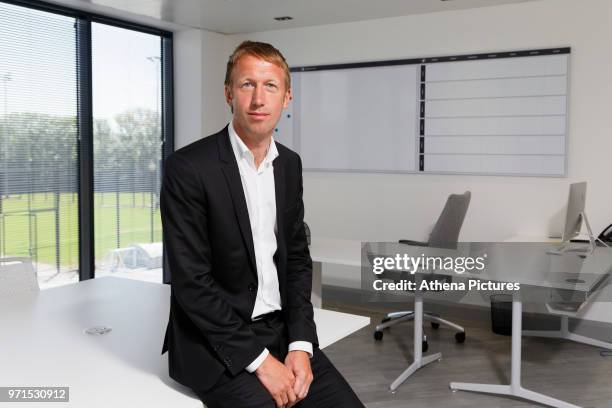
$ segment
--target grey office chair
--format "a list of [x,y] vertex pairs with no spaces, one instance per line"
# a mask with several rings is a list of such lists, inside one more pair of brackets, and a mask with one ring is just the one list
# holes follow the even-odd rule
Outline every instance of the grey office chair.
[[30,258],[24,257],[7,257],[5,258],[0,258],[0,295],[5,296],[18,295],[30,292],[40,291],[37,279],[36,272],[33,267]]
[[[471,197],[471,192],[467,191],[462,194],[451,194],[448,198],[444,208],[435,225],[431,233],[427,242],[414,241],[408,240],[401,240],[398,242],[414,246],[426,246],[440,248],[456,249],[459,235],[462,226],[468,209]],[[384,329],[405,321],[409,321],[414,319],[414,311],[399,311],[389,313],[375,329],[374,336],[375,340],[382,340]],[[442,325],[456,330],[455,338],[458,343],[463,343],[465,340],[465,332],[464,328],[452,322],[443,319],[438,316],[425,312],[422,319],[430,321],[433,329],[437,329]],[[424,334],[423,343],[423,352],[427,351],[428,347],[426,336]]]

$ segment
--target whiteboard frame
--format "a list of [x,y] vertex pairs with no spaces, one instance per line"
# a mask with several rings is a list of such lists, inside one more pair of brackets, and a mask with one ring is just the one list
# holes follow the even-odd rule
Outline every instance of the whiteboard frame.
[[[457,172],[419,170],[419,137],[419,129],[420,115],[415,122],[416,129],[415,138],[416,171],[400,170],[342,169],[311,168],[304,166],[303,171],[317,173],[329,172],[336,173],[362,173],[385,174],[409,174],[432,175],[453,175],[523,177],[562,178],[568,177],[569,153],[569,102],[571,90],[570,84],[571,64],[571,46],[552,48],[482,53],[432,57],[424,57],[405,59],[362,62],[290,67],[290,71],[295,73],[326,70],[336,70],[371,67],[378,67],[398,65],[420,65],[447,62],[498,59],[565,54],[568,54],[566,81],[566,104],[564,144],[564,166],[562,174],[517,173],[491,172],[484,173],[474,172]],[[299,154],[301,149],[301,133],[296,131],[300,118],[295,114],[296,107],[294,104],[294,146]],[[298,106],[299,102],[295,98],[292,102]],[[420,96],[418,92],[415,96],[420,103]],[[417,75],[417,86],[421,82]]]

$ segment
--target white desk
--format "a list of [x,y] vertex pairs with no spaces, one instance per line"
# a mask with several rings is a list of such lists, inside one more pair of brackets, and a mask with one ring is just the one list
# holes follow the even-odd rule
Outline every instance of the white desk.
[[[502,242],[532,242],[553,243],[561,243],[561,237],[556,237],[529,235],[516,235],[508,238]],[[588,235],[579,235],[576,239],[583,241],[588,242]]]
[[[513,246],[509,244],[500,245],[495,243],[459,243],[456,250],[405,246],[393,243],[372,247],[374,256],[395,256],[395,254],[405,254],[413,258],[424,256],[446,256],[450,255],[475,256],[488,255],[485,268],[481,270],[467,271],[459,275],[450,270],[436,268],[435,275],[441,277],[448,276],[465,281],[471,279],[487,282],[515,282],[521,284],[521,292],[513,292],[512,313],[511,378],[509,385],[451,382],[449,385],[452,390],[462,390],[517,397],[533,402],[558,408],[579,408],[578,406],[546,395],[537,393],[523,387],[521,383],[521,353],[523,300],[529,298],[528,294],[534,294],[544,303],[550,298],[548,294],[559,290],[574,294],[582,302],[588,302],[593,294],[607,282],[612,272],[612,248],[595,248],[592,254],[585,258],[569,253],[557,256],[549,253],[550,244],[525,244]],[[392,391],[420,368],[437,360],[441,357],[440,353],[423,356],[421,351],[422,296],[418,289],[414,296],[414,361],[390,386]],[[416,271],[415,279],[425,278],[431,275],[431,270],[421,268]],[[381,276],[396,280],[402,278],[402,273],[385,271]]]
[[[508,384],[471,383],[451,382],[449,386],[454,391],[461,390],[516,397],[540,404],[557,408],[579,408],[577,405],[529,390],[522,385],[521,367],[522,363],[522,336],[529,335],[552,337],[556,336],[547,336],[540,331],[522,331],[523,303],[520,294],[515,292],[512,302],[511,369],[510,380]],[[585,295],[584,303],[591,301],[591,295],[600,289],[600,284],[605,284],[610,274],[612,262],[612,256],[608,248],[596,248],[580,266],[578,278],[574,290]],[[559,284],[564,280],[569,281],[564,271],[571,271],[575,262],[576,254],[567,253],[554,260],[568,263],[567,269],[558,269],[548,266],[551,270],[539,269],[527,270],[528,274],[538,276],[543,272],[550,277],[559,274],[559,281],[543,279],[541,287],[553,289],[563,287]],[[505,281],[525,282],[524,271],[510,268],[506,272],[507,277],[515,277]],[[565,316],[560,333],[568,334],[567,316]],[[547,252],[543,252],[543,259],[547,258],[551,260],[557,256]],[[596,281],[588,282],[595,274],[599,277]],[[531,254],[525,253],[526,258]],[[572,340],[580,341],[573,337]],[[502,274],[498,277],[503,278]],[[543,247],[540,251],[544,251]],[[577,337],[583,336],[573,335]]]
[[[202,404],[192,392],[168,377],[167,354],[160,355],[169,311],[170,286],[110,277],[105,277],[47,290],[21,297],[0,299],[0,362],[0,386],[70,386],[70,403],[54,403],[53,407],[114,407],[146,407],[201,408]],[[321,349],[368,325],[370,318],[318,309],[314,309]],[[84,334],[83,330],[95,325],[111,326],[112,332],[101,336]]]
[[538,236],[532,235],[517,235],[507,238],[502,242],[531,242],[535,243],[539,242],[546,243],[561,243],[561,238],[549,237]]
[[361,267],[361,241],[327,238],[319,238],[313,237],[310,247],[310,253],[313,263],[313,279],[311,299],[313,306],[320,308],[322,303],[322,272],[323,264],[342,265]]
[[[562,310],[554,309],[548,305],[546,305],[548,313],[560,316],[560,330],[522,330],[524,336],[551,338],[559,338],[606,349],[612,349],[612,343],[603,341],[574,333],[569,330],[569,318],[580,318],[577,312],[571,312]],[[544,237],[540,237],[528,235],[517,235],[509,238],[504,242],[531,242],[535,243],[539,242],[550,243],[561,243],[561,238]],[[580,236],[579,239],[584,239],[588,236]]]

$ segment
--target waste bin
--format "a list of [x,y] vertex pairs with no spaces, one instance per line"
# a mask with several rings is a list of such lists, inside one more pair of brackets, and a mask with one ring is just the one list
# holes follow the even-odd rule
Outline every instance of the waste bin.
[[512,332],[512,295],[508,294],[496,294],[490,296],[491,306],[491,317],[492,331],[497,334],[502,335],[511,336]]

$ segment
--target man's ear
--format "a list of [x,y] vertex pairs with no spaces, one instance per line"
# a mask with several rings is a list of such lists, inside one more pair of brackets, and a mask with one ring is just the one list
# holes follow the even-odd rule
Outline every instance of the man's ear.
[[229,85],[225,85],[224,87],[224,91],[226,102],[230,107],[232,106],[232,102],[233,98],[231,92],[230,86]]
[[233,103],[232,105],[233,98],[230,86],[226,85],[224,87],[224,91],[226,102],[230,108],[231,113],[233,114]]
[[291,100],[293,99],[292,90],[290,87],[285,94],[285,96],[283,104],[283,108],[287,108]]

